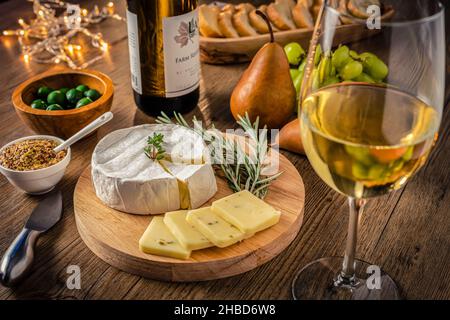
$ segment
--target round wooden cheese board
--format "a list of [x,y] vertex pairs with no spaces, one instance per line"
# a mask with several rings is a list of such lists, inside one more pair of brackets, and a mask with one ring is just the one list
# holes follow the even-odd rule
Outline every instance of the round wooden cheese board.
[[[80,236],[93,253],[112,266],[130,273],[153,279],[169,281],[202,281],[223,278],[243,273],[258,267],[281,253],[295,238],[302,224],[305,192],[301,176],[291,162],[284,156],[280,154],[280,169],[283,173],[271,186],[265,201],[282,212],[279,223],[239,243],[226,248],[210,248],[192,252],[190,259],[182,260],[143,253],[139,249],[138,242],[153,216],[142,216],[123,213],[106,206],[97,198],[91,179],[91,166],[87,167],[79,178],[74,195],[74,207],[76,223]],[[218,193],[203,206],[208,206],[214,201],[232,193],[224,179],[217,177]]]

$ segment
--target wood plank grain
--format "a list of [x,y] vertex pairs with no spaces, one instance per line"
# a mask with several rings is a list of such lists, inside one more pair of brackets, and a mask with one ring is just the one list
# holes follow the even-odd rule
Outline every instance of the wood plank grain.
[[[306,201],[304,223],[296,239],[281,255],[261,267],[239,276],[213,281],[181,284],[148,280],[116,270],[97,258],[80,239],[75,226],[72,195],[78,178],[84,168],[89,164],[92,151],[99,139],[115,129],[154,121],[135,109],[130,84],[126,27],[114,21],[107,21],[97,26],[113,45],[106,59],[95,64],[93,68],[105,73],[113,79],[116,92],[112,108],[115,118],[95,134],[73,146],[73,158],[64,179],[60,184],[64,199],[64,213],[62,221],[39,241],[36,264],[29,278],[16,289],[0,287],[0,299],[46,298],[77,299],[290,299],[290,286],[296,272],[309,262],[320,257],[343,254],[348,217],[346,199],[332,191],[318,178],[305,158],[283,151],[301,173],[306,189]],[[360,238],[357,257],[382,266],[398,282],[406,298],[433,299],[450,299],[449,233],[450,229],[448,215],[450,209],[448,168],[450,164],[449,146],[450,106],[446,105],[440,140],[426,167],[402,190],[378,199],[371,200],[361,222]],[[26,65],[20,56],[17,43],[14,39],[2,37],[0,43],[0,58],[4,66],[0,80],[0,145],[31,133],[15,115],[10,98],[14,88],[30,76],[46,70],[48,66],[31,63]],[[246,65],[237,65],[224,67],[203,65],[199,107],[190,114],[202,118],[207,126],[213,122],[221,129],[234,127],[235,123],[228,109],[230,94]],[[2,254],[18,232],[39,198],[26,196],[12,187],[2,175],[0,179],[0,254]],[[30,18],[30,3],[23,1],[8,1],[0,4],[1,19],[0,29],[15,27],[17,17]],[[69,290],[66,286],[68,265],[79,265],[81,269],[81,290]],[[115,1],[122,15],[125,7],[124,1]],[[93,2],[80,1],[91,7]],[[6,16],[2,12],[15,12]],[[447,84],[447,98],[450,90]]]

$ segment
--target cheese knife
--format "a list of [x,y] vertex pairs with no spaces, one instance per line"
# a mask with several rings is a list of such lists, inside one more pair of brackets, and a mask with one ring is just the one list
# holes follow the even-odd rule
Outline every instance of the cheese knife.
[[0,283],[7,287],[14,286],[24,279],[31,269],[34,258],[34,249],[38,236],[52,228],[61,218],[62,214],[62,196],[61,191],[54,191],[43,200],[38,205],[33,211],[21,232],[15,239],[6,251],[0,263]]

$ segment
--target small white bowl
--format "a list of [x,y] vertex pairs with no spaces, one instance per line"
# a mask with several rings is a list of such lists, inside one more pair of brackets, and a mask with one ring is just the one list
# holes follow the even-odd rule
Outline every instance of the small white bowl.
[[[22,190],[26,193],[34,195],[39,195],[47,193],[54,189],[54,188],[62,178],[70,161],[71,151],[68,147],[66,156],[59,162],[49,167],[35,170],[23,171],[11,170],[0,165],[0,171],[8,180],[11,184]],[[13,141],[7,144],[0,149],[0,153],[7,147],[11,145],[25,140],[40,139],[47,139],[56,141],[63,144],[64,140],[53,136],[45,135],[35,135],[33,136],[24,137]]]

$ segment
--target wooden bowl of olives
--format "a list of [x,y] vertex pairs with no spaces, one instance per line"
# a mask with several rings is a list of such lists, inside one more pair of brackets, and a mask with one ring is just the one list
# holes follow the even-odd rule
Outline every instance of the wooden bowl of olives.
[[12,96],[13,104],[18,115],[25,124],[38,134],[51,135],[66,139],[74,134],[104,113],[111,109],[114,91],[112,80],[101,72],[90,70],[78,70],[65,69],[61,70],[52,70],[35,76],[24,82],[15,89]]

